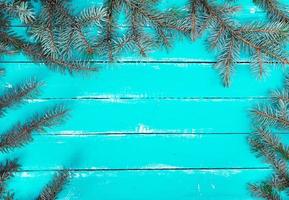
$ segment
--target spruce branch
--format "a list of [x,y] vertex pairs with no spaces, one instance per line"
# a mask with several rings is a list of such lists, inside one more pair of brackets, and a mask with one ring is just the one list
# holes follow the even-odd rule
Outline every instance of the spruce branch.
[[31,98],[36,97],[34,96],[38,94],[38,90],[42,83],[34,79],[30,79],[32,80],[24,81],[25,82],[19,84],[4,92],[4,94],[0,95],[0,116],[4,114],[6,109],[18,103],[25,98]]
[[43,49],[40,45],[27,42],[25,42],[20,38],[12,34],[9,34],[5,32],[0,32],[0,41],[2,38],[2,41],[8,44],[13,46],[16,50],[22,51],[27,55],[31,57],[34,61],[40,62],[44,62],[47,66],[51,68],[59,71],[64,72],[68,71],[69,73],[80,72],[90,72],[95,71],[98,69],[90,67],[89,63],[84,61],[67,61],[63,59],[58,58],[54,58],[53,56],[43,53]]
[[[265,154],[271,157],[272,152],[274,152],[279,155],[278,156],[287,161],[289,161],[289,147],[283,144],[278,137],[272,134],[267,130],[262,128],[259,128],[249,139],[249,144],[250,142],[253,151],[257,153],[258,156],[263,156],[264,151],[269,152]],[[273,160],[275,159],[271,159],[267,158],[269,160]]]
[[65,186],[69,181],[70,177],[69,171],[67,170],[60,170],[54,177],[52,181],[47,185],[38,197],[37,200],[53,200],[57,199],[58,196]]
[[61,105],[57,105],[53,107],[46,110],[42,113],[38,113],[33,116],[23,124],[19,123],[17,123],[14,127],[0,135],[0,151],[4,152],[8,152],[12,150],[13,148],[20,147],[31,141],[32,141],[32,133],[35,132],[43,132],[48,128],[50,128],[63,122],[64,118],[67,117],[69,110],[63,106]]
[[272,176],[268,179],[259,183],[249,184],[249,188],[251,192],[254,196],[266,199],[283,199],[283,195],[280,193],[288,191],[289,187],[289,174],[288,170],[289,152],[289,146],[283,143],[277,135],[270,132],[280,128],[287,130],[289,128],[288,123],[288,113],[289,109],[288,104],[288,83],[288,76],[285,82],[285,87],[281,90],[274,91],[271,96],[272,96],[272,102],[268,102],[262,106],[257,107],[252,110],[254,122],[254,126],[258,127],[256,131],[249,135],[248,139],[251,149],[257,157],[262,157],[266,163],[268,163],[273,169]]
[[281,198],[279,194],[274,189],[271,184],[265,181],[262,182],[258,184],[249,184],[249,189],[253,195],[254,196],[260,198],[262,198],[270,200],[281,200]]
[[89,55],[92,55],[94,52],[91,42],[89,38],[85,33],[84,28],[89,26],[94,25],[100,26],[101,22],[104,21],[106,13],[104,8],[93,7],[86,9],[81,12],[79,16],[74,16],[71,12],[69,6],[67,6],[65,1],[57,0],[53,1],[49,1],[41,0],[43,7],[41,14],[37,16],[29,31],[36,40],[40,42],[45,54],[51,56],[55,58],[66,58],[70,59],[74,55],[71,49],[76,49]]
[[30,7],[29,9],[28,2],[22,1],[13,1],[8,3],[4,1],[0,1],[0,10],[5,10],[8,15],[12,17],[19,17],[20,20],[26,23],[29,23],[33,21],[34,19],[34,13]]
[[6,188],[8,180],[13,177],[14,173],[18,171],[20,167],[17,160],[6,160],[5,163],[1,163],[0,166],[0,198],[7,199],[13,199],[13,193],[8,192]]
[[255,123],[256,124],[261,127],[270,127],[285,128],[289,128],[289,121],[287,107],[289,106],[284,101],[280,100],[279,102],[278,100],[278,106],[274,107],[273,105],[264,105],[260,106],[260,105],[250,111],[253,115],[253,119]]
[[[167,49],[171,46],[171,42],[175,37],[176,33],[180,32],[188,34],[190,28],[187,22],[180,17],[183,13],[175,9],[170,9],[163,11],[159,11],[155,9],[156,1],[130,0],[106,0],[104,5],[107,11],[106,21],[103,24],[97,41],[95,47],[99,49],[100,54],[106,56],[105,52],[107,52],[108,60],[113,61],[115,56],[124,50],[131,52],[139,53],[142,56],[146,56],[148,52],[152,51],[153,48],[158,48],[163,47]],[[118,23],[118,16],[123,12],[125,15],[125,21],[122,25]],[[126,26],[125,33],[120,33],[119,29]]]
[[267,24],[253,23],[245,26],[241,26],[231,19],[230,15],[238,10],[238,7],[233,7],[227,4],[220,6],[206,0],[192,0],[190,5],[191,11],[191,24],[192,30],[191,37],[194,39],[209,28],[211,32],[208,41],[208,46],[212,49],[221,49],[221,53],[218,57],[216,66],[221,69],[220,73],[226,87],[229,85],[230,81],[231,72],[240,52],[243,51],[248,52],[251,56],[253,60],[252,65],[256,67],[260,78],[264,72],[264,68],[263,64],[268,60],[273,63],[278,61],[282,64],[289,64],[289,61],[281,43],[289,35],[288,28],[281,24]]
[[253,0],[254,3],[259,6],[266,11],[269,18],[273,21],[275,21],[283,23],[289,24],[289,17],[286,10],[288,10],[288,9],[285,5],[281,4],[278,0]]

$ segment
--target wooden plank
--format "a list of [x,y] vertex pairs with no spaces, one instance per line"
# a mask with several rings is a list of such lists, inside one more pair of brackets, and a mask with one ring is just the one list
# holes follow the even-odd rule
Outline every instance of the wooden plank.
[[42,65],[39,66],[31,63],[19,64],[21,63],[7,63],[2,65],[6,70],[6,76],[0,79],[0,84],[3,89],[11,86],[16,83],[29,77],[36,77],[46,83],[39,98],[254,98],[267,97],[269,91],[277,88],[281,88],[283,84],[283,70],[272,68],[270,75],[260,80],[250,70],[248,64],[239,64],[233,78],[232,85],[228,88],[224,88],[220,80],[217,70],[213,69],[212,64],[182,64],[162,63],[154,64],[150,63],[144,64],[131,64],[127,63],[110,65],[100,65],[100,71],[96,73],[86,76],[79,75],[73,76],[53,72]]
[[[187,168],[202,169],[213,168],[217,169],[228,168],[263,168],[268,166],[255,156],[250,150],[247,140],[247,134],[206,134],[202,135],[194,134],[180,134],[170,135],[148,134],[137,135],[125,134],[116,134],[114,135],[80,135],[76,136],[70,135],[55,136],[41,135],[35,135],[33,142],[8,154],[1,155],[1,160],[7,158],[18,158],[24,170],[51,170],[56,169],[62,166],[73,169],[166,169],[178,169]],[[288,135],[283,135],[283,142],[289,143]]]
[[[67,188],[61,194],[60,199],[68,199],[75,200],[83,199],[87,200],[91,199],[112,200],[131,200],[135,199],[142,200],[154,199],[163,200],[174,200],[178,199],[187,200],[221,200],[244,199],[249,200],[253,199],[250,195],[247,189],[247,183],[261,180],[271,172],[268,170],[185,170],[183,171],[119,171],[97,172],[88,172],[82,171],[74,173],[73,178]],[[16,192],[15,198],[26,200],[34,199],[51,177],[52,172],[19,172],[9,186]]]
[[29,100],[29,104],[13,110],[10,115],[8,109],[8,115],[0,120],[0,126],[3,131],[20,119],[23,120],[27,117],[32,115],[35,111],[40,111],[47,107],[56,104],[65,104],[72,109],[70,119],[62,126],[56,127],[50,130],[50,132],[58,133],[77,132],[119,132],[123,133],[132,132],[152,132],[156,133],[160,132],[187,133],[242,133],[251,131],[251,126],[249,110],[261,100],[223,99],[208,100],[190,99],[171,100],[167,99],[160,100],[148,99],[141,100],[135,99],[123,99],[73,100],[34,100]]

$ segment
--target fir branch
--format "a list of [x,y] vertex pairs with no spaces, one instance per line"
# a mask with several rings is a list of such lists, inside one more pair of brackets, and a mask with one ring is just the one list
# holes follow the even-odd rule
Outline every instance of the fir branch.
[[4,164],[2,162],[0,165],[0,197],[1,197],[6,200],[7,199],[11,199],[11,196],[13,199],[13,193],[11,193],[7,192],[6,188],[7,182],[10,178],[12,178],[14,173],[18,171],[20,167],[17,160],[6,160]]
[[47,185],[38,197],[37,200],[55,200],[68,182],[70,177],[69,171],[67,170],[60,170],[54,177],[52,181]]
[[45,54],[52,56],[55,58],[71,58],[73,54],[69,49],[76,49],[80,51],[84,51],[86,54],[91,55],[95,52],[90,42],[88,36],[86,36],[83,29],[88,26],[94,24],[98,26],[103,22],[106,14],[105,10],[102,8],[93,7],[86,9],[80,13],[80,16],[74,16],[71,12],[65,1],[56,0],[54,1],[46,1],[42,0],[43,7],[42,12],[36,19],[29,31],[40,43],[43,49]]
[[[171,42],[179,31],[188,35],[190,27],[186,20],[180,17],[183,12],[175,9],[169,9],[165,11],[159,11],[155,9],[155,1],[132,0],[107,0],[105,3],[105,7],[107,11],[107,16],[106,20],[103,24],[103,28],[101,28],[100,38],[96,41],[95,47],[99,49],[100,52],[107,52],[108,58],[110,61],[114,60],[115,55],[119,54],[123,50],[139,53],[142,56],[146,56],[148,52],[155,48],[165,47],[167,49],[171,46]],[[125,22],[122,24],[117,23],[118,21],[117,17],[123,12],[125,15]],[[118,29],[123,26],[127,27],[124,34],[119,33]]]
[[260,198],[262,198],[270,200],[281,200],[281,198],[279,194],[274,189],[271,184],[265,181],[262,182],[258,184],[249,184],[249,189],[254,196]]
[[[288,123],[288,109],[289,111],[287,94],[289,93],[285,90],[288,90],[288,84],[286,84],[284,89],[273,92],[272,97],[272,103],[267,103],[267,105],[253,109],[254,126],[259,127],[256,132],[249,135],[248,139],[251,149],[257,157],[262,157],[265,161],[267,163],[271,165],[273,169],[273,174],[271,178],[256,184],[250,184],[249,187],[251,192],[254,196],[266,199],[284,199],[280,197],[283,191],[288,191],[289,187],[289,175],[288,171],[289,151],[289,146],[283,144],[281,140],[274,134],[270,133],[270,129],[276,131],[276,128],[285,128],[286,130],[289,128]],[[286,82],[289,80],[286,78]]]
[[18,103],[25,98],[32,98],[36,95],[38,94],[38,90],[42,83],[34,79],[30,79],[32,80],[24,81],[24,82],[17,85],[10,89],[9,89],[0,96],[0,116],[4,114],[6,109]]
[[[253,151],[257,153],[258,156],[263,156],[264,151],[267,151],[266,155],[268,155],[274,152],[283,159],[287,161],[289,161],[289,147],[284,145],[277,136],[274,135],[268,132],[268,130],[260,128],[249,138],[249,142],[251,145]],[[274,160],[272,159],[267,159],[270,160]]]
[[15,49],[22,50],[25,54],[29,56],[35,61],[39,62],[43,62],[49,67],[53,69],[58,70],[63,72],[67,71],[71,73],[76,72],[88,72],[95,71],[98,69],[90,67],[88,62],[80,61],[71,61],[71,62],[56,58],[52,57],[54,56],[48,55],[43,53],[43,49],[39,45],[26,42],[23,40],[15,36],[4,32],[0,32],[0,41],[2,38],[2,41],[8,44],[13,45]]
[[226,48],[220,54],[218,58],[217,65],[218,68],[222,68],[221,73],[225,86],[229,85],[230,77],[233,66],[236,62],[238,55],[241,50],[248,52],[252,57],[254,61],[252,66],[257,66],[258,70],[259,76],[263,75],[264,68],[263,66],[264,60],[270,59],[273,62],[279,62],[283,64],[289,64],[287,56],[280,43],[289,35],[288,29],[280,23],[277,27],[273,25],[263,25],[255,23],[250,24],[243,27],[238,25],[236,22],[232,21],[229,14],[235,12],[238,8],[231,7],[226,4],[223,6],[218,6],[206,0],[197,0],[190,4],[194,8],[192,16],[192,31],[193,39],[205,30],[209,28],[211,33],[208,39],[209,46],[213,49],[223,49],[224,45]]
[[29,23],[33,21],[34,19],[34,13],[30,7],[29,9],[28,2],[20,1],[19,2],[15,1],[14,1],[7,3],[4,1],[0,1],[0,10],[2,10],[4,11],[9,15],[13,17],[17,16],[18,18],[19,16],[20,20],[26,23]]
[[263,9],[267,11],[267,14],[270,19],[274,21],[280,22],[288,24],[289,22],[289,16],[286,14],[288,13],[286,10],[287,7],[279,2],[278,0],[253,0],[254,3],[259,6]]
[[[261,127],[270,127],[285,128],[289,128],[289,121],[287,113],[287,106],[283,101],[279,101],[279,108],[274,107],[271,105],[269,105],[259,106],[253,109],[252,109],[251,113],[253,114],[254,120],[254,124],[256,124]],[[285,113],[284,111],[285,108]]]
[[68,114],[69,110],[61,105],[58,105],[46,110],[42,113],[39,113],[30,118],[29,120],[22,124],[20,122],[11,129],[7,131],[0,136],[0,151],[5,152],[11,151],[13,148],[20,147],[31,141],[32,141],[32,133],[35,132],[44,132],[45,130],[46,129],[59,124],[60,123],[61,123]]

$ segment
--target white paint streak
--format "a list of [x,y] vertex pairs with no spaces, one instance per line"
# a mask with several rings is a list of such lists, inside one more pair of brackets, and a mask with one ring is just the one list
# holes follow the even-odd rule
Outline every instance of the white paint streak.
[[12,84],[6,83],[5,86],[7,88],[13,88]]
[[254,7],[252,8],[250,8],[250,13],[252,14],[256,13],[256,8]]
[[197,184],[198,192],[201,192],[201,189],[200,184]]
[[180,168],[178,166],[174,166],[165,164],[150,164],[148,166],[147,164],[144,168],[156,169],[171,168]]
[[27,172],[22,172],[20,176],[23,177],[32,177],[32,175]]

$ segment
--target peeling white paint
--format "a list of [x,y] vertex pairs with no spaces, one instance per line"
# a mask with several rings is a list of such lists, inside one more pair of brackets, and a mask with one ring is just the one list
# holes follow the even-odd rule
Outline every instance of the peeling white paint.
[[151,129],[147,126],[143,124],[139,124],[137,128],[136,126],[136,132],[141,133],[152,133],[156,131],[153,129]]
[[13,88],[12,84],[6,83],[5,86],[7,88]]
[[198,193],[199,192],[201,192],[201,189],[200,184],[197,184]]
[[31,177],[33,176],[29,173],[27,172],[23,172],[19,175],[22,177]]
[[150,164],[148,165],[147,165],[143,168],[158,169],[165,169],[163,168],[168,169],[168,168],[172,169],[177,168],[181,168],[177,166],[175,166],[164,164]]
[[252,14],[256,13],[256,9],[257,8],[253,7],[251,8],[250,9],[250,13]]

